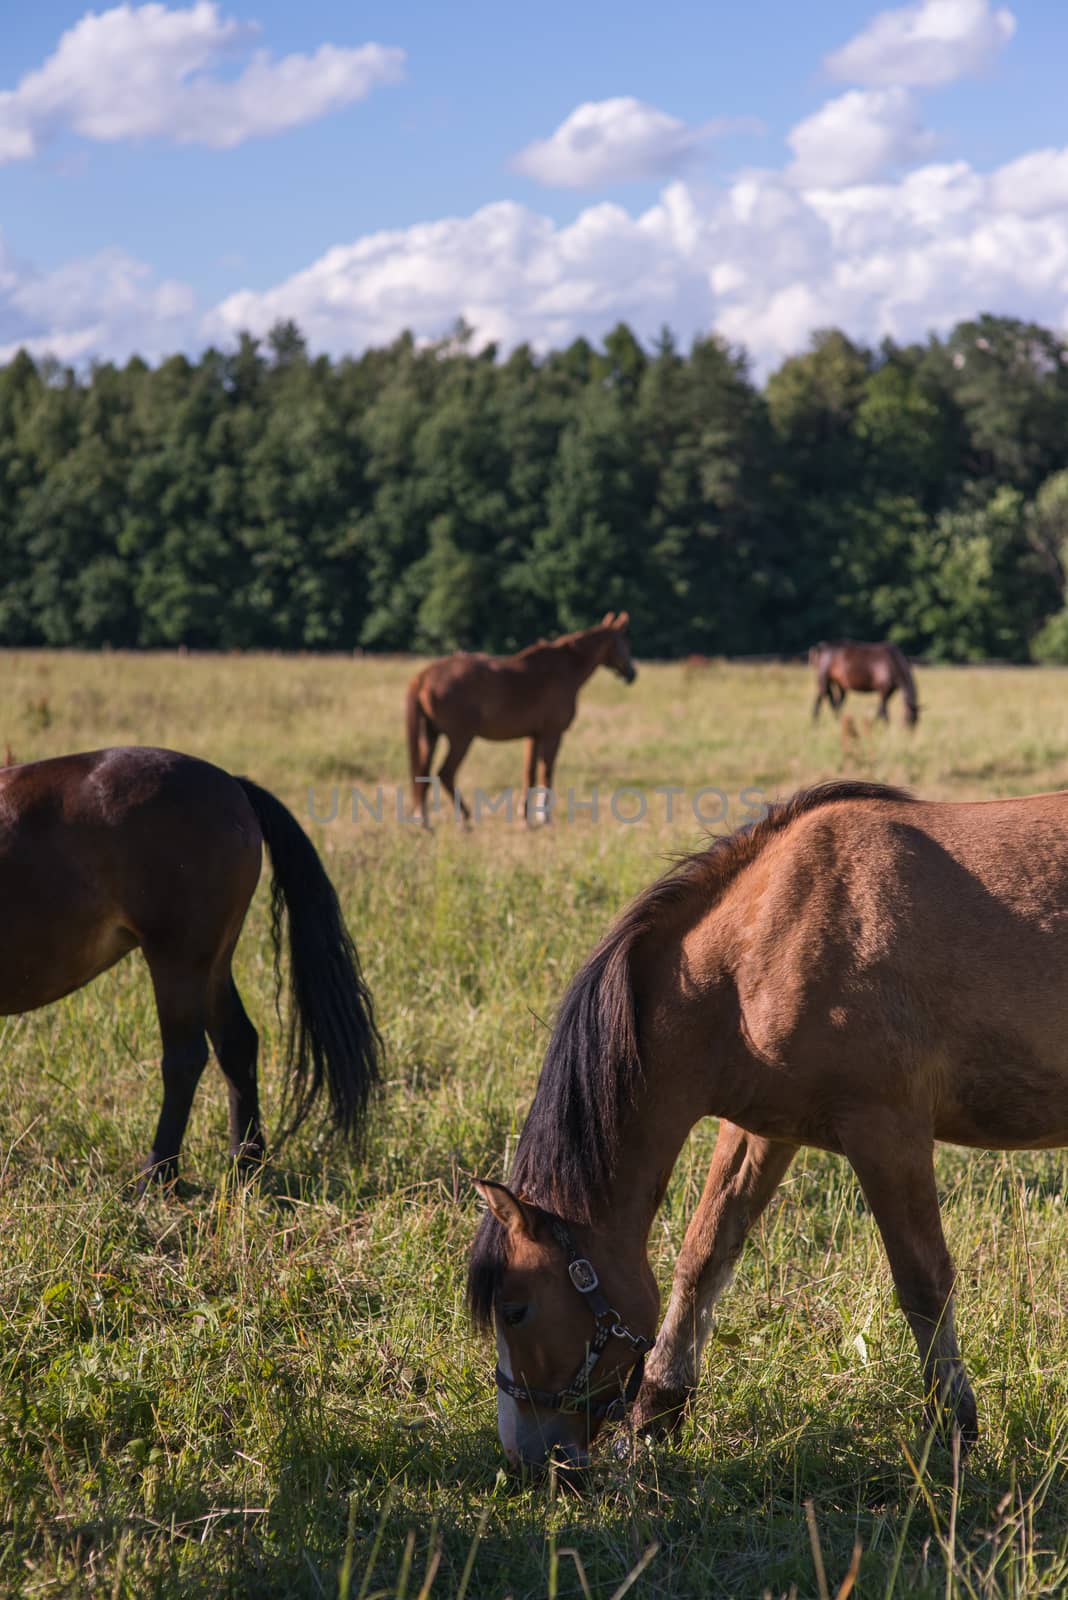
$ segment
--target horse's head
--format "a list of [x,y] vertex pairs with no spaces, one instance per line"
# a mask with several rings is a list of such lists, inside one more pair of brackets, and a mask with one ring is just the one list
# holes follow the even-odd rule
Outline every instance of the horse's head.
[[477,1181],[475,1186],[490,1208],[472,1248],[468,1285],[469,1302],[476,1320],[495,1331],[497,1350],[498,1432],[510,1465],[539,1471],[553,1459],[565,1468],[585,1468],[591,1444],[605,1421],[620,1418],[638,1390],[645,1353],[653,1343],[659,1300],[655,1282],[645,1262],[628,1270],[605,1238],[600,1249],[593,1229],[573,1227],[499,1184]]
[[905,705],[905,722],[907,726],[914,727],[917,723],[919,719],[920,707],[918,703],[914,701],[907,701]]
[[637,673],[631,657],[629,631],[629,613],[623,612],[617,615],[610,612],[605,615],[601,627],[607,630],[606,639],[606,650],[602,659],[603,664],[623,678],[629,684],[635,680]]

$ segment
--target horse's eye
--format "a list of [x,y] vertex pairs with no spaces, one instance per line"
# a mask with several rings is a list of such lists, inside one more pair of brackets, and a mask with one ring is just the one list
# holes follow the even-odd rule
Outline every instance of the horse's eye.
[[525,1305],[509,1305],[501,1308],[501,1314],[504,1321],[508,1326],[518,1326],[525,1318],[529,1308]]

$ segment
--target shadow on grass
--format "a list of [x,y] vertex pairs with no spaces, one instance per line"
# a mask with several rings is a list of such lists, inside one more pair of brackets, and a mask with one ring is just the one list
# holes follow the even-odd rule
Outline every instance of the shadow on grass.
[[[419,1596],[442,1600],[541,1600],[548,1594],[611,1598],[634,1573],[630,1595],[678,1599],[818,1593],[806,1503],[811,1500],[821,1556],[833,1594],[859,1540],[863,1549],[857,1593],[898,1596],[1062,1593],[1041,1578],[1064,1555],[1068,1484],[1060,1456],[1036,1452],[1036,1482],[1025,1489],[980,1447],[955,1479],[951,1456],[935,1449],[923,1468],[924,1441],[885,1433],[872,1445],[857,1428],[827,1426],[823,1417],[794,1418],[789,1432],[770,1406],[756,1405],[722,1415],[713,1435],[707,1414],[685,1425],[679,1446],[637,1444],[626,1461],[602,1450],[581,1496],[545,1480],[533,1486],[505,1474],[486,1397],[436,1392],[437,1407],[414,1421],[372,1419],[370,1407],[337,1405],[281,1379],[276,1390],[277,1433],[266,1455],[272,1490],[265,1498],[220,1501],[195,1470],[143,1462],[131,1482],[149,1487],[142,1513],[104,1462],[98,1517],[51,1520],[47,1540],[53,1568],[83,1574],[97,1565],[106,1592],[161,1600],[254,1597],[258,1600]],[[30,1560],[40,1556],[39,1535],[15,1539]],[[1031,1568],[1031,1587],[1012,1581],[1011,1562]],[[960,1579],[947,1586],[948,1549]],[[979,1584],[982,1572],[1001,1573],[1004,1581]],[[894,1422],[893,1415],[863,1418],[866,1425]]]
[[[293,1406],[283,1426],[275,1494],[264,1518],[245,1527],[231,1553],[228,1594],[270,1597],[431,1594],[441,1600],[612,1594],[646,1561],[628,1592],[638,1596],[706,1597],[817,1592],[806,1501],[812,1500],[822,1559],[833,1591],[848,1569],[856,1540],[863,1546],[859,1592],[922,1596],[946,1593],[945,1539],[952,1525],[958,1564],[993,1560],[1026,1522],[1033,1549],[1049,1553],[1064,1543],[1068,1498],[1063,1474],[1032,1504],[980,1450],[963,1468],[957,1486],[949,1453],[935,1448],[923,1468],[924,1441],[883,1442],[873,1453],[855,1430],[822,1428],[817,1418],[785,1440],[776,1425],[765,1427],[773,1442],[717,1451],[691,1438],[691,1449],[639,1443],[627,1462],[601,1451],[584,1494],[577,1494],[545,1479],[533,1486],[505,1474],[491,1420],[477,1429],[440,1420],[364,1428]],[[159,1590],[161,1596],[199,1594],[187,1563],[181,1588]]]

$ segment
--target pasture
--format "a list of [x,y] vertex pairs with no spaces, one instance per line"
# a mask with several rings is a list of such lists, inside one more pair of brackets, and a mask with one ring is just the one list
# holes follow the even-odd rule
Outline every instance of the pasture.
[[[1053,670],[922,669],[919,728],[870,725],[876,702],[851,695],[846,729],[827,714],[812,725],[813,676],[800,666],[642,666],[632,689],[600,672],[585,689],[557,766],[557,789],[601,805],[530,833],[496,813],[465,834],[443,818],[431,836],[397,820],[393,791],[406,780],[402,701],[412,662],[320,658],[5,654],[0,739],[19,761],[120,742],[161,744],[203,756],[272,788],[310,830],[341,896],[388,1043],[387,1090],[361,1161],[303,1131],[252,1188],[235,1184],[227,1170],[223,1081],[212,1065],[194,1103],[179,1191],[132,1203],[130,1189],[158,1110],[158,1033],[144,962],[138,954],[57,1006],[4,1022],[0,1096],[0,1591],[27,1596],[432,1596],[439,1600],[598,1596],[757,1597],[834,1593],[861,1543],[858,1596],[1023,1597],[1064,1592],[1068,1566],[1068,1156],[940,1152],[946,1230],[960,1273],[958,1328],[980,1408],[980,1445],[960,1467],[921,1437],[919,1369],[874,1226],[844,1161],[810,1152],[799,1156],[723,1302],[697,1402],[674,1446],[638,1447],[630,1462],[602,1452],[586,1497],[507,1479],[496,1433],[491,1350],[467,1328],[462,1281],[477,1213],[469,1175],[502,1177],[536,1079],[548,1022],[570,976],[618,909],[676,853],[701,843],[690,797],[712,787],[726,795],[725,827],[745,820],[744,789],[780,796],[803,784],[848,774],[908,785],[926,797],[977,798],[1068,786],[1068,675]],[[261,1084],[269,1136],[281,1077],[264,884],[235,959],[238,981],[261,1035]],[[706,1169],[715,1128],[700,1126],[677,1167],[652,1243],[663,1288]],[[522,746],[475,744],[463,770],[465,792],[521,785]],[[383,811],[352,816],[353,786]]]

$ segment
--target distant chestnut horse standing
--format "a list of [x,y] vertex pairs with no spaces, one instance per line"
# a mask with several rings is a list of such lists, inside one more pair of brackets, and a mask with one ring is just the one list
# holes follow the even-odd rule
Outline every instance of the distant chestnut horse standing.
[[[600,1425],[635,1395],[638,1424],[671,1428],[695,1387],[716,1299],[727,1284],[747,1237],[803,1144],[842,1154],[850,1160],[881,1233],[903,1311],[916,1338],[935,1418],[969,1443],[977,1433],[976,1406],[954,1333],[955,1270],[944,1239],[933,1162],[935,1141],[996,1150],[1068,1145],[1068,793],[974,803],[924,803],[876,785],[842,782],[798,795],[762,820],[685,860],[635,900],[583,966],[563,1000],[508,1182],[478,1184],[489,1207],[472,1247],[468,1287],[471,1310],[497,1333],[498,1430],[510,1460],[537,1468],[553,1453],[581,1466]],[[706,1115],[722,1119],[706,1186],[679,1253],[668,1310],[642,1376],[658,1315],[658,1290],[646,1256],[651,1227],[686,1135]]]
[[152,978],[162,1039],[163,1106],[143,1177],[173,1178],[195,1091],[208,1055],[207,1034],[229,1086],[230,1152],[245,1165],[259,1162],[265,1154],[257,1091],[258,1038],[231,975],[232,956],[260,873],[264,843],[273,865],[272,932],[277,964],[283,911],[288,913],[290,970],[289,1081],[284,1109],[291,1130],[307,1115],[325,1086],[335,1125],[357,1136],[378,1077],[378,1037],[369,996],[334,891],[310,840],[287,809],[265,789],[198,759],[166,750],[136,747],[104,750],[5,768],[0,781],[0,1015],[31,1011],[78,989],[140,945]]
[[475,736],[497,741],[526,738],[524,816],[530,824],[528,798],[537,781],[539,763],[541,786],[550,792],[559,744],[575,715],[578,691],[599,665],[607,667],[632,684],[637,674],[630,656],[629,615],[608,613],[600,625],[547,642],[541,641],[508,658],[462,652],[436,660],[421,670],[408,685],[406,712],[413,804],[427,826],[431,766],[438,737],[443,734],[449,739],[449,749],[436,777],[467,821],[471,812],[455,788],[459,766]]
[[811,649],[808,659],[817,672],[817,693],[812,716],[818,717],[822,700],[826,698],[834,711],[840,710],[848,690],[879,693],[881,701],[876,716],[888,721],[887,705],[895,690],[902,689],[905,708],[905,721],[908,726],[914,726],[918,720],[919,710],[914,680],[908,661],[899,647],[890,642],[866,643],[841,641],[832,643],[821,642]]

